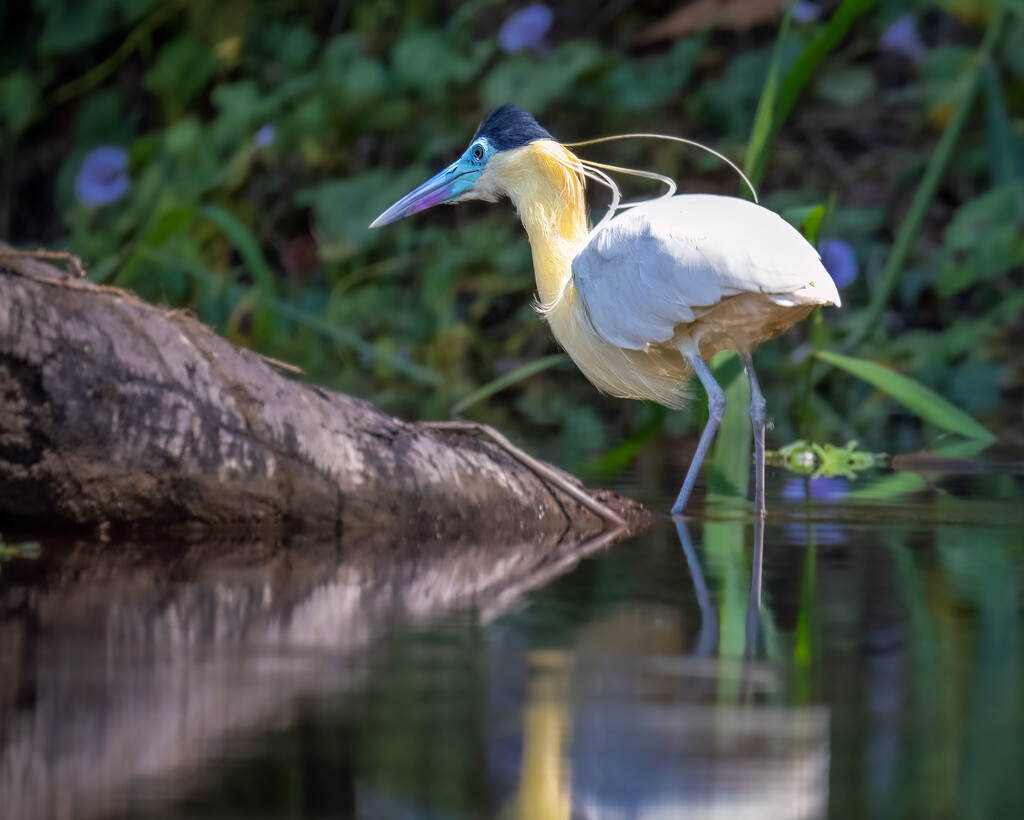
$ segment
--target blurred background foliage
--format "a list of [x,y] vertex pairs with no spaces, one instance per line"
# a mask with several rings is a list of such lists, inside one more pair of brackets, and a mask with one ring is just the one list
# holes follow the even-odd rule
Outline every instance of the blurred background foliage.
[[[891,400],[877,385],[838,371],[813,352],[834,351],[880,363],[911,377],[1004,436],[1020,438],[1024,397],[1024,237],[1024,3],[1014,0],[799,2],[784,11],[779,0],[525,4],[494,2],[95,0],[33,0],[2,5],[0,56],[0,236],[22,247],[65,247],[84,258],[90,279],[133,289],[149,301],[187,307],[234,342],[300,366],[309,380],[372,400],[384,410],[408,418],[445,418],[460,404],[466,416],[527,433],[552,459],[570,467],[621,468],[654,434],[695,435],[704,402],[672,415],[652,405],[601,398],[557,351],[531,306],[533,276],[528,243],[510,208],[475,203],[435,211],[375,232],[366,227],[380,211],[460,153],[485,112],[507,101],[521,104],[563,142],[625,132],[672,133],[703,141],[746,165],[759,184],[762,202],[808,228],[842,289],[844,304],[761,347],[756,356],[775,423],[769,446],[799,438],[839,442],[855,436],[869,449],[910,450],[936,440],[940,428]],[[592,147],[587,156],[672,174],[685,192],[738,193],[737,179],[715,159],[676,145],[644,141]],[[547,367],[522,378],[520,368],[540,359]],[[478,390],[505,377],[503,390]]]

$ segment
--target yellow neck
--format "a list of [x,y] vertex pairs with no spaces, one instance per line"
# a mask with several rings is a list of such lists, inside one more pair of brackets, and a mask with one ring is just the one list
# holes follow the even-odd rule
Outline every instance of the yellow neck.
[[551,140],[539,140],[520,148],[498,154],[491,161],[496,178],[501,180],[501,187],[512,201],[528,234],[532,250],[539,300],[539,310],[547,312],[561,299],[571,278],[571,262],[589,231],[584,194],[584,179],[579,161],[569,150]]

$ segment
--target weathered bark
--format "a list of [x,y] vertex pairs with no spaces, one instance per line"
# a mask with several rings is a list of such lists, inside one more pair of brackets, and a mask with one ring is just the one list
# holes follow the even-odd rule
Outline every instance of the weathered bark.
[[[493,443],[463,435],[449,437],[383,414],[366,402],[286,378],[253,353],[235,347],[186,314],[154,307],[119,289],[97,286],[31,259],[2,256],[7,247],[0,242],[0,526],[165,525],[187,523],[210,528],[266,526],[321,531],[401,532],[414,539],[453,532],[546,537],[556,533],[576,541],[602,530],[602,520]],[[638,509],[621,498],[607,502],[633,516]]]

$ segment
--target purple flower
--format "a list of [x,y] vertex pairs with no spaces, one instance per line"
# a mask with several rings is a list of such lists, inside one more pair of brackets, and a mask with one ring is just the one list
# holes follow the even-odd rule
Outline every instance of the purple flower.
[[819,18],[821,14],[821,8],[815,3],[808,0],[801,0],[795,3],[792,14],[792,19],[798,23],[813,22]]
[[[816,478],[790,477],[785,480],[780,493],[782,498],[791,503],[804,503],[809,502],[813,505],[833,505],[842,503],[849,489],[849,482],[846,478],[821,476]],[[818,523],[811,523],[809,534],[806,524],[792,524],[785,527],[786,540],[794,544],[807,544],[809,535],[819,545],[836,545],[845,543],[850,535],[845,528],[836,524]]]
[[859,266],[854,249],[845,240],[833,238],[824,238],[819,245],[819,250],[823,265],[829,273],[838,289],[844,289],[854,282],[859,274]]
[[129,160],[128,152],[122,146],[100,146],[89,152],[84,158],[74,180],[74,194],[80,204],[89,208],[101,207],[112,203],[124,197],[132,186],[128,172]]
[[272,124],[268,123],[263,125],[254,136],[254,147],[258,150],[264,149],[272,145],[276,138],[276,127]]
[[550,7],[542,3],[536,3],[525,7],[509,16],[499,29],[498,40],[500,49],[506,53],[514,53],[525,50],[541,51],[544,46],[544,39],[552,24],[554,15]]
[[917,63],[926,56],[926,49],[921,41],[917,30],[915,17],[908,14],[900,17],[888,26],[883,32],[879,41],[880,49],[884,52],[895,54]]
[[781,496],[788,501],[807,501],[828,503],[843,500],[849,488],[849,482],[846,478],[838,477],[826,477],[820,476],[816,478],[791,477],[786,479],[781,492]]

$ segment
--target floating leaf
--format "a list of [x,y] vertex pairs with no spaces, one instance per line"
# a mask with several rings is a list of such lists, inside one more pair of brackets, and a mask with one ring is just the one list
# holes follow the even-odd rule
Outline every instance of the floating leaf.
[[815,355],[822,360],[859,378],[887,394],[902,404],[923,420],[943,429],[966,437],[994,441],[995,437],[975,420],[930,389],[910,378],[876,363],[827,351],[817,351]]

